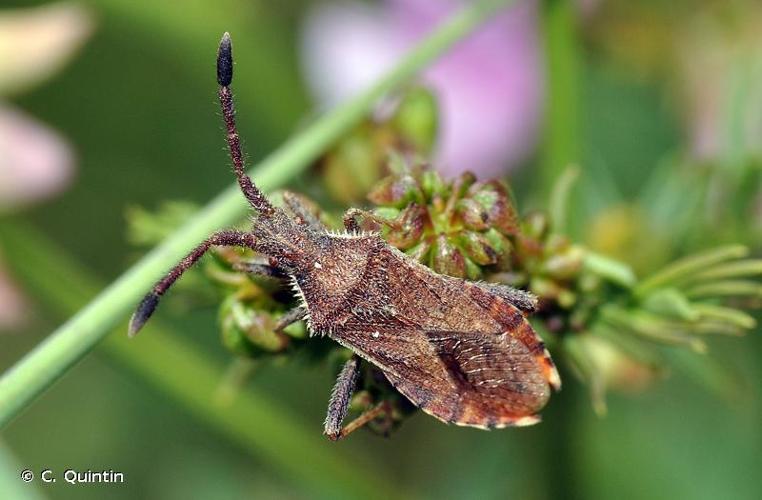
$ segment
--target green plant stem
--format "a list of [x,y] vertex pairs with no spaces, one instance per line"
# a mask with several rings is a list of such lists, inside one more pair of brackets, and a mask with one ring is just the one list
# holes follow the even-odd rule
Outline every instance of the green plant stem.
[[580,133],[579,104],[581,96],[579,89],[579,72],[580,60],[576,18],[577,5],[572,0],[543,0],[543,32],[547,77],[547,111],[545,119],[541,166],[541,192],[547,195],[568,166],[580,163]]
[[[545,204],[550,198],[553,187],[568,166],[580,163],[579,146],[580,125],[579,110],[580,95],[578,77],[580,56],[576,20],[577,4],[571,0],[541,0],[542,32],[544,46],[546,77],[546,109],[542,134],[537,192]],[[575,416],[566,412],[560,419],[561,424],[555,427],[553,435],[549,435],[546,447],[547,459],[559,463],[575,463],[577,451],[570,445],[576,433]],[[575,484],[558,468],[556,476],[559,480],[553,482],[548,491],[549,497],[562,496],[575,489]],[[560,217],[556,212],[567,232],[575,230],[569,217]],[[563,208],[573,211],[573,195]],[[567,388],[563,397],[571,397]]]
[[[233,223],[245,213],[246,208],[237,188],[232,186],[217,197],[189,222],[138,262],[7,372],[0,378],[0,428],[6,424],[38,395],[86,353],[126,316],[158,277],[181,258],[195,245],[216,229]],[[303,170],[344,133],[364,117],[379,98],[407,80],[455,43],[472,31],[501,7],[509,4],[510,0],[484,0],[470,4],[446,22],[415,48],[388,74],[367,91],[324,116],[303,132],[291,139],[256,166],[253,176],[262,190],[267,191],[282,185]]]
[[[266,467],[280,472],[283,478],[310,489],[309,493],[320,492],[327,498],[342,494],[347,497],[386,498],[399,495],[398,488],[393,488],[361,457],[348,457],[319,433],[320,424],[306,425],[288,409],[251,388],[241,391],[224,406],[218,405],[216,396],[225,368],[191,343],[183,340],[180,335],[156,321],[149,335],[128,339],[121,327],[107,337],[100,348],[178,402],[217,433],[259,458]],[[98,280],[89,275],[88,271],[39,233],[25,226],[9,224],[0,233],[2,244],[10,262],[15,263],[14,274],[47,309],[60,316],[66,316],[75,311],[100,288]]]

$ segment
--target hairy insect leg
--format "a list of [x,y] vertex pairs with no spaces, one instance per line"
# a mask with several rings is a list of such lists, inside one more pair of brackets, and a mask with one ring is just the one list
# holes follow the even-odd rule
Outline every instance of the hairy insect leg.
[[388,401],[383,401],[375,406],[364,412],[345,426],[334,436],[328,436],[335,441],[345,437],[360,428],[366,425],[377,418],[390,413],[390,409]]
[[233,270],[258,276],[262,276],[276,278],[283,278],[287,276],[278,269],[272,266],[254,261],[243,261],[239,262],[235,262],[232,266]]
[[298,195],[289,191],[283,191],[283,201],[296,218],[298,223],[319,231],[324,231],[327,229],[323,223],[313,213],[310,209]]
[[360,370],[360,358],[354,354],[345,364],[338,376],[332,391],[328,407],[327,415],[324,424],[324,433],[332,440],[337,440],[343,437],[342,430],[342,424],[347,414],[352,395],[355,389]]
[[256,245],[253,235],[238,231],[228,230],[215,233],[195,248],[188,254],[160,280],[156,283],[152,289],[142,300],[131,318],[129,328],[129,335],[134,336],[151,316],[156,308],[160,298],[167,290],[183,273],[189,269],[214,245],[245,247],[255,249]]
[[[275,267],[253,261],[246,262],[238,262],[232,265],[234,270],[256,275],[275,278],[285,278],[287,275]],[[279,332],[291,324],[306,318],[308,314],[308,310],[303,306],[297,306],[286,312],[275,325],[274,331]]]
[[297,306],[290,310],[285,313],[279,320],[276,324],[274,328],[274,332],[280,332],[288,326],[307,317],[308,313],[307,309],[302,306]]
[[386,220],[370,212],[355,208],[350,208],[345,213],[343,217],[343,223],[348,232],[361,232],[362,223],[357,221],[360,218],[372,221],[380,226],[385,225],[395,229],[400,229],[400,225],[393,221]]

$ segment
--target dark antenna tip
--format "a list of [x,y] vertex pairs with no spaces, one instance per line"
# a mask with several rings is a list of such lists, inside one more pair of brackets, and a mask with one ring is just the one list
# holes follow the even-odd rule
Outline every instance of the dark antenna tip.
[[232,83],[233,71],[232,45],[230,36],[228,32],[225,32],[222,37],[219,46],[217,58],[217,81],[220,86],[228,86]]
[[149,292],[142,300],[133,314],[130,321],[128,332],[129,337],[134,337],[143,326],[153,313],[159,301],[159,296],[153,292]]

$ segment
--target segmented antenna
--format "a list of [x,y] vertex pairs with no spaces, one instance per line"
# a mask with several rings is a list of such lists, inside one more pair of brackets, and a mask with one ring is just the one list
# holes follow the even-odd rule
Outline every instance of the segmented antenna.
[[235,112],[232,93],[229,87],[232,81],[233,73],[232,45],[230,35],[226,31],[220,42],[217,59],[217,80],[220,88],[218,93],[227,132],[227,141],[230,155],[238,182],[244,195],[250,204],[254,208],[263,216],[271,216],[276,210],[266,198],[264,194],[256,187],[250,177],[246,174],[245,169],[243,155],[241,150],[240,141],[235,122]]

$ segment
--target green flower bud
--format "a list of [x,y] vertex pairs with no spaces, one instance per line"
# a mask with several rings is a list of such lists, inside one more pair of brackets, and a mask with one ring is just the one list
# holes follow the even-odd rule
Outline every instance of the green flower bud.
[[416,261],[423,263],[427,261],[427,257],[431,248],[430,243],[426,241],[422,241],[422,242],[411,248],[406,251],[406,254]]
[[285,349],[289,343],[289,337],[281,333],[276,333],[274,329],[279,315],[267,311],[255,309],[247,304],[240,301],[236,295],[230,295],[223,303],[220,309],[220,319],[223,341],[226,346],[237,354],[250,355],[260,352],[279,352]]
[[222,343],[224,347],[233,353],[239,356],[252,357],[256,355],[257,351],[251,344],[243,331],[236,327],[235,323],[231,321],[226,321],[222,323],[221,336]]
[[467,229],[474,231],[483,231],[489,228],[489,215],[482,205],[475,200],[468,198],[462,199],[457,203],[456,212]]
[[472,260],[466,257],[464,258],[466,270],[466,275],[468,279],[473,280],[477,280],[481,278],[483,274],[482,268],[478,265]]
[[491,247],[497,254],[500,260],[506,259],[510,254],[512,245],[510,240],[496,229],[493,228],[483,233],[485,238],[487,239]]
[[369,193],[367,197],[371,202],[380,205],[386,205],[401,208],[405,207],[408,203],[413,202],[422,203],[424,198],[423,194],[415,178],[410,175],[393,176],[393,174],[381,180]]
[[221,337],[223,345],[229,350],[235,354],[242,356],[251,356],[255,355],[257,351],[248,339],[244,331],[238,326],[233,309],[239,306],[235,297],[231,295],[224,300],[219,311],[219,318],[221,329]]
[[437,171],[429,169],[425,169],[421,175],[421,186],[426,197],[431,198],[438,194],[442,195],[446,188],[446,184],[445,183]]
[[[511,268],[511,232],[516,231],[515,214],[506,186],[498,182],[477,183],[474,174],[466,172],[449,182],[442,179],[439,174],[423,166],[409,164],[410,159],[396,154],[393,174],[381,180],[371,192],[368,198],[381,206],[386,220],[390,221],[389,227],[383,229],[384,237],[393,245],[419,260],[447,274],[478,279],[483,275],[483,266],[496,266],[492,271]],[[376,214],[383,213],[377,208]]]
[[466,277],[466,265],[464,257],[461,253],[448,239],[444,234],[440,234],[437,238],[432,253],[431,268],[441,274],[462,278]]
[[404,250],[413,247],[420,239],[423,233],[427,215],[426,209],[414,203],[407,206],[393,222],[399,229],[393,229],[388,232],[386,240],[399,249]]
[[518,217],[511,200],[506,186],[500,181],[495,180],[484,183],[478,183],[473,185],[469,191],[469,197],[479,204],[487,215],[487,225],[498,229],[505,234],[510,235],[515,235],[519,229]]
[[456,178],[453,183],[453,192],[451,196],[455,196],[456,198],[460,198],[465,196],[468,190],[476,181],[476,177],[473,173],[469,171],[465,171]]
[[477,264],[482,265],[488,265],[497,263],[498,259],[498,252],[492,246],[488,238],[482,234],[471,231],[463,231],[457,239],[461,248],[467,256]]
[[580,247],[575,246],[570,248],[564,253],[549,256],[545,261],[543,267],[543,271],[557,279],[570,279],[578,275],[583,266],[584,258],[584,250]]
[[648,352],[644,355],[637,356],[622,349],[606,339],[596,335],[586,333],[565,337],[564,349],[573,368],[590,385],[593,407],[600,416],[606,413],[605,393],[609,389],[630,392],[641,391],[662,375],[662,371],[653,361],[654,353]]

